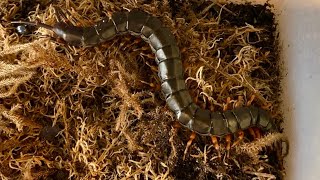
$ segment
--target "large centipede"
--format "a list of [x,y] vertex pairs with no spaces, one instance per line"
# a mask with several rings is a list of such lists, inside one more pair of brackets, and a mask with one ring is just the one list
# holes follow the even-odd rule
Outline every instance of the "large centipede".
[[[89,27],[80,27],[71,25],[65,22],[59,22],[52,26],[46,24],[35,22],[15,21],[11,23],[27,24],[45,28],[53,31],[56,35],[60,37],[67,43],[74,46],[93,46],[111,39],[118,35],[124,34],[128,33],[135,36],[139,36],[148,43],[155,54],[155,60],[158,66],[159,72],[158,76],[161,80],[161,88],[166,100],[167,105],[175,114],[178,122],[185,127],[189,129],[193,132],[204,136],[211,136],[213,143],[217,144],[217,137],[224,137],[241,132],[252,127],[257,127],[265,131],[278,131],[269,113],[262,109],[254,106],[242,107],[222,112],[213,112],[209,110],[201,108],[193,102],[185,83],[183,76],[184,73],[182,63],[180,51],[174,36],[168,28],[163,26],[161,22],[158,18],[138,9],[134,9],[129,12],[114,12],[111,17],[105,18],[98,22],[94,25]],[[195,138],[193,134],[191,141]]]

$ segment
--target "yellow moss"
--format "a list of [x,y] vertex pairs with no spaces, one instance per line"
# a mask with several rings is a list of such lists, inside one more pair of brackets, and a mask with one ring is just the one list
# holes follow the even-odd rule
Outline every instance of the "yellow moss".
[[[114,39],[91,48],[76,48],[60,42],[52,32],[41,27],[29,36],[20,36],[8,22],[0,25],[0,174],[0,178],[31,179],[44,178],[57,178],[57,174],[65,178],[86,179],[172,179],[188,172],[187,178],[200,178],[204,176],[219,178],[250,178],[254,177],[273,178],[280,170],[276,167],[262,168],[270,165],[257,157],[261,150],[284,139],[282,134],[272,134],[252,143],[244,142],[239,146],[231,149],[230,159],[220,161],[214,148],[206,138],[198,138],[191,147],[185,161],[181,160],[189,134],[183,129],[178,132],[170,127],[175,115],[166,107],[164,99],[157,88],[160,84],[154,56],[147,43],[138,38],[126,35]],[[258,42],[273,38],[263,26],[256,27],[249,24],[239,27],[223,24],[225,15],[236,16],[237,12],[230,11],[225,5],[210,3],[199,12],[194,12],[190,7],[202,5],[195,1],[179,4],[178,10],[172,10],[169,1],[152,1],[148,3],[132,0],[110,1],[69,0],[55,4],[65,12],[69,21],[75,25],[89,26],[116,11],[139,8],[159,17],[163,23],[173,32],[181,49],[186,81],[192,95],[200,106],[217,111],[227,108],[243,106],[254,95],[253,105],[269,107],[277,124],[282,120],[278,109],[279,101],[274,84],[279,79],[276,58],[275,47],[259,47],[249,41],[253,35]],[[32,21],[38,21],[52,25],[56,22],[54,7],[44,3],[38,6],[31,3],[34,7],[31,12],[23,12]],[[22,5],[16,2],[3,0],[0,4],[0,14],[4,14],[3,20],[8,21],[20,16]],[[221,151],[225,155],[224,140],[221,139]],[[248,155],[250,159],[239,159],[242,154]],[[177,12],[176,17],[172,16],[171,12]],[[212,17],[213,10],[218,13]],[[249,164],[253,159],[256,164]],[[226,102],[229,96],[231,101]]]

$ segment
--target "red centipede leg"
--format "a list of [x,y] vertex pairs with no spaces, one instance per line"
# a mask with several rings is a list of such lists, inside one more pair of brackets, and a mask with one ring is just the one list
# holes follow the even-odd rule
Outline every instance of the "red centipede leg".
[[253,139],[257,139],[255,132],[252,128],[248,128],[248,130],[250,134],[253,138]]
[[218,154],[219,159],[221,159],[220,147],[218,141],[218,140],[216,136],[211,136],[212,144],[213,142],[214,147],[216,150]]
[[176,135],[178,131],[178,130],[181,126],[181,124],[177,121],[176,120],[172,126],[173,126],[173,135]]
[[234,142],[231,147],[233,147],[240,143],[243,139],[244,137],[244,133],[241,129],[238,133],[238,137],[237,141]]
[[253,129],[258,140],[259,139],[261,138],[261,134],[259,129],[257,128],[255,128]]
[[231,146],[231,140],[232,138],[230,134],[226,136],[225,135],[226,146],[227,154],[227,158],[229,158],[229,154]]
[[190,138],[188,142],[187,143],[186,148],[184,152],[183,160],[184,160],[189,148],[191,145],[196,136],[196,133],[194,132],[192,132],[190,136]]
[[155,89],[155,91],[160,91],[161,89],[161,88],[160,84],[149,83],[149,84],[151,88]]
[[181,128],[181,124],[177,121],[175,121],[173,125],[174,129],[176,129],[176,130],[180,128]]

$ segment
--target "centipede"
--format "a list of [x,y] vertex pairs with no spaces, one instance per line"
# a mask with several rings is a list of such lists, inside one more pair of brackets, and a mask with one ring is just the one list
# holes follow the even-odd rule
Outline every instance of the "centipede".
[[[159,18],[139,9],[133,9],[130,11],[121,11],[113,13],[110,17],[105,18],[88,27],[75,26],[69,23],[63,22],[59,16],[63,15],[60,9],[55,8],[58,18],[58,22],[52,26],[39,22],[17,21],[12,21],[13,24],[30,25],[45,28],[51,30],[68,44],[74,46],[90,47],[110,40],[118,35],[130,34],[141,38],[150,45],[152,51],[155,55],[155,60],[158,66],[158,75],[161,81],[161,90],[165,98],[168,108],[174,112],[177,122],[192,132],[187,147],[191,144],[196,134],[211,137],[212,142],[217,150],[219,150],[218,139],[225,138],[228,143],[227,149],[230,149],[230,141],[232,135],[238,134],[238,143],[243,137],[243,131],[252,128],[257,128],[267,132],[277,132],[278,130],[271,115],[264,109],[254,106],[239,107],[234,109],[221,112],[214,112],[207,109],[200,108],[192,99],[184,79],[184,72],[182,64],[181,54],[174,35],[169,29],[163,25]],[[20,27],[19,31],[23,31]]]

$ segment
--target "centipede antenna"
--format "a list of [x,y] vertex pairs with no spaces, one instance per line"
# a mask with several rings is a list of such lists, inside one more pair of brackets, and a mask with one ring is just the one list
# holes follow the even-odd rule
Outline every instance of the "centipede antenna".
[[12,21],[9,23],[14,24],[24,24],[38,27],[42,27],[46,29],[53,30],[53,26],[48,25],[43,23],[37,22],[20,21]]

